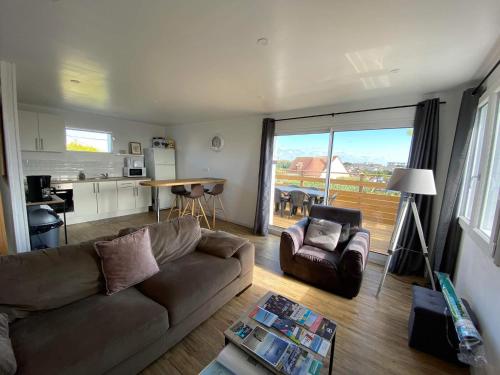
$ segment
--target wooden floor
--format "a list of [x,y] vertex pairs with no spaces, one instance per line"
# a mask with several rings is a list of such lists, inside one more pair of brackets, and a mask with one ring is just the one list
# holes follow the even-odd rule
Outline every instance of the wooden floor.
[[[370,251],[386,255],[388,249],[394,226],[392,225],[380,223],[365,219],[363,219],[363,227],[370,230],[371,238],[371,246]],[[282,218],[278,213],[273,216],[273,225],[280,228],[287,228],[303,218],[302,214],[290,216],[287,210]]]
[[[275,291],[305,304],[318,312],[335,320],[338,324],[334,364],[334,374],[467,374],[468,370],[456,366],[409,348],[407,344],[407,326],[411,296],[411,281],[388,277],[383,291],[379,299],[374,298],[381,273],[381,267],[372,263],[368,264],[360,294],[355,299],[349,300],[315,288],[284,275],[280,272],[278,254],[279,238],[271,235],[265,238],[252,235],[249,229],[234,224],[221,222],[218,228],[249,238],[256,245],[256,262],[253,285],[241,295],[235,298],[192,332],[177,345],[143,371],[143,375],[196,374],[218,354],[224,345],[223,331],[241,315],[248,306],[254,303],[269,290]],[[69,241],[73,243],[103,235],[116,233],[121,228],[154,222],[155,218],[153,214],[149,213],[68,226]],[[162,218],[167,213],[162,212]]]

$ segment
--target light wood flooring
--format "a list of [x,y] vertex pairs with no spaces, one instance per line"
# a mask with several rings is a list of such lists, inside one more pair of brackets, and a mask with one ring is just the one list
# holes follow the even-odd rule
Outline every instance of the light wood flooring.
[[[256,260],[253,285],[241,295],[232,300],[192,332],[177,345],[142,372],[144,375],[185,374],[196,374],[213,359],[217,356],[224,344],[223,331],[232,323],[251,305],[269,290],[275,291],[298,301],[336,321],[338,325],[333,371],[337,374],[467,374],[467,370],[412,349],[407,346],[407,326],[411,300],[411,281],[388,277],[380,298],[376,300],[375,295],[382,269],[379,265],[369,263],[365,272],[363,284],[360,294],[351,300],[340,297],[313,287],[282,274],[279,268],[279,238],[275,236],[261,237],[253,236],[248,228],[229,223],[219,222],[218,228],[249,238],[256,245]],[[74,243],[104,235],[117,233],[120,228],[155,222],[155,216],[151,213],[147,213],[68,226],[69,242]],[[162,212],[164,218],[167,212]]]

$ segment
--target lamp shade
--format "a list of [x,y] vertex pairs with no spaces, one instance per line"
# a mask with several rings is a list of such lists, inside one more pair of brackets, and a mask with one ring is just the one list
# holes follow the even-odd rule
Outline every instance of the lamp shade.
[[387,185],[387,189],[397,191],[416,194],[429,195],[436,195],[436,191],[433,173],[433,171],[429,169],[396,168],[395,168],[391,177]]

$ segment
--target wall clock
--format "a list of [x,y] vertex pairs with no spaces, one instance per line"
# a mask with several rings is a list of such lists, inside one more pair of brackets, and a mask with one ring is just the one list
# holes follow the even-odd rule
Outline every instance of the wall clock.
[[220,135],[214,135],[210,140],[209,148],[214,151],[221,151],[224,145],[224,140],[222,136]]

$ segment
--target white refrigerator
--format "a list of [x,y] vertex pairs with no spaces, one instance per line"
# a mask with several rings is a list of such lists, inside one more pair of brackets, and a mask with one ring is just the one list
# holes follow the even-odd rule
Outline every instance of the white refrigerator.
[[[175,149],[151,148],[144,148],[144,157],[147,176],[154,180],[168,180],[176,178],[175,159]],[[173,195],[171,192],[169,187],[162,187],[159,191],[159,195],[160,209],[170,208],[173,201]],[[156,208],[155,195],[153,190],[153,200],[154,208]]]

